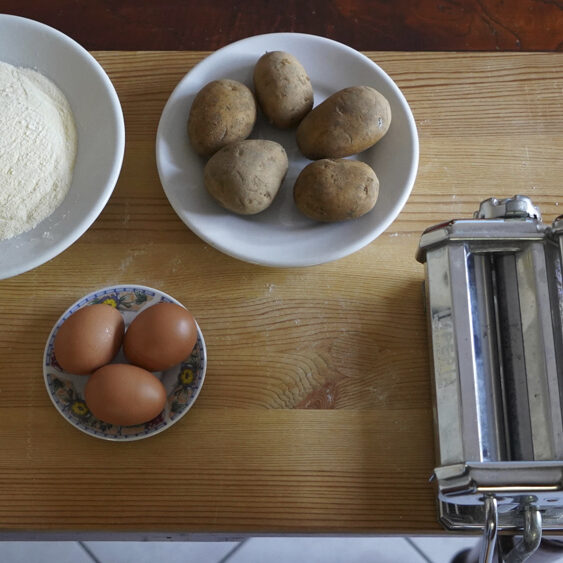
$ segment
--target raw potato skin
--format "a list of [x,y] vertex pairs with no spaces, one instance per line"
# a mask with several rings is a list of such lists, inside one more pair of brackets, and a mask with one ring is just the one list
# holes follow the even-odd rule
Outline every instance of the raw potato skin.
[[305,70],[297,58],[287,52],[279,51],[267,52],[260,58],[255,66],[253,79],[256,96],[263,113],[274,126],[284,129],[296,127],[311,110],[313,106],[314,94],[310,79]]
[[303,119],[297,130],[297,143],[303,155],[312,160],[323,158],[340,158],[356,154],[370,148],[387,133],[391,122],[391,109],[385,97],[373,88],[365,86],[354,86],[336,92],[315,108]]
[[369,212],[375,205],[379,191],[379,182],[377,176],[370,166],[360,161],[343,159],[322,159],[310,164],[303,169],[296,181],[294,187],[294,199],[297,206],[303,214],[314,220],[325,222],[331,222],[342,221],[357,218]]
[[226,209],[235,213],[243,215],[250,215],[258,213],[269,207],[276,195],[287,172],[288,166],[288,157],[283,147],[274,141],[264,140],[246,140],[225,147],[212,156],[204,168],[204,183],[207,190],[216,201]]
[[191,106],[187,125],[189,140],[194,150],[201,156],[210,156],[226,145],[246,139],[250,135],[256,121],[257,111],[255,99],[250,89],[238,81],[227,79],[221,79],[209,83],[198,92]]

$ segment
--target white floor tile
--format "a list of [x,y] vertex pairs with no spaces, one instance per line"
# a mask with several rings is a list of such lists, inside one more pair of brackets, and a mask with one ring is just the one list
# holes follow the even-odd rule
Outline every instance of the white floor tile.
[[436,536],[434,537],[413,537],[409,539],[434,563],[450,563],[453,558],[461,551],[467,549],[472,549],[480,539],[476,536]]
[[301,538],[290,537],[286,538],[253,538],[248,540],[229,558],[227,563],[261,563],[270,561],[277,563],[376,563],[425,563],[423,559],[411,545],[403,538]]
[[91,559],[78,543],[74,542],[14,541],[7,541],[5,542],[0,542],[0,561],[3,563],[92,563]]
[[237,542],[83,542],[87,547],[101,563],[153,563],[157,562],[176,563],[217,563],[239,544]]

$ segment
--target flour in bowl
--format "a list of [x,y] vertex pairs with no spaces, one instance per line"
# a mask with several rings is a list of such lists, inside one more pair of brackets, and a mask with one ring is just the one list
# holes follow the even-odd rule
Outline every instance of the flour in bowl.
[[60,205],[70,188],[77,149],[77,135],[73,114],[64,94],[48,79],[36,71],[26,68],[18,68],[0,61],[0,241],[30,230],[47,217]]

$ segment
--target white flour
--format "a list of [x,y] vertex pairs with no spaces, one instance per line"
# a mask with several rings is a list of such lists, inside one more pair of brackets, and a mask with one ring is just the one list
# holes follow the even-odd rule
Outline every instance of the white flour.
[[70,187],[77,147],[77,133],[71,109],[64,95],[51,81],[36,71],[19,68],[0,62],[0,240],[7,239],[31,229],[48,216],[60,205]]

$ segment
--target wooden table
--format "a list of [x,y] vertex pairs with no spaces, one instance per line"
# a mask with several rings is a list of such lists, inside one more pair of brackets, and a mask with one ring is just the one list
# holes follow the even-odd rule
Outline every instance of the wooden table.
[[[422,291],[423,267],[413,259],[423,228],[453,217],[469,217],[483,198],[528,194],[540,208],[547,223],[563,211],[563,94],[562,54],[367,53],[400,85],[412,108],[419,131],[421,152],[418,179],[405,209],[386,233],[359,252],[335,262],[309,268],[273,269],[240,262],[209,247],[183,225],[170,206],[158,180],[154,151],[156,127],[166,99],[182,76],[208,53],[198,52],[98,52],[93,53],[114,81],[124,109],[127,137],[124,165],[116,190],[98,220],[72,247],[42,267],[0,283],[0,537],[119,537],[178,538],[289,533],[368,534],[439,533],[430,478],[434,463],[427,338]],[[206,382],[194,408],[174,427],[145,441],[112,444],[87,436],[69,425],[52,406],[43,382],[41,363],[46,338],[59,315],[77,298],[97,288],[124,282],[145,284],[168,292],[192,309],[207,339],[209,361]]]

